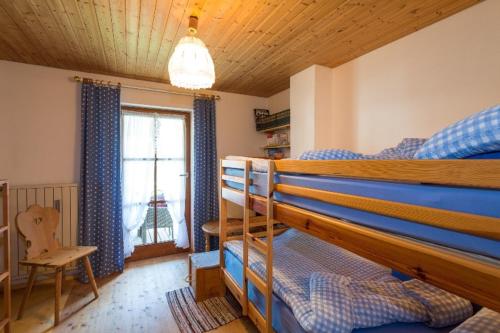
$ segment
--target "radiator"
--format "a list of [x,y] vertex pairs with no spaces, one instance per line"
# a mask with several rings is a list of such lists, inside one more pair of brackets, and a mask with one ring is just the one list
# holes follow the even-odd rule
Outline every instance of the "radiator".
[[[24,238],[18,233],[15,222],[17,214],[24,211],[32,205],[37,204],[43,207],[54,207],[60,212],[60,219],[56,233],[56,237],[62,246],[73,246],[77,245],[78,230],[78,184],[54,184],[47,185],[11,186],[9,199],[10,211],[11,258],[11,275],[13,284],[19,284],[27,281],[28,275],[28,267],[19,264],[19,260],[24,259],[25,257],[26,244]],[[70,274],[76,272],[76,265],[72,265],[71,267],[67,267],[66,272]],[[38,270],[42,273],[45,270]],[[46,270],[47,273],[52,271]]]

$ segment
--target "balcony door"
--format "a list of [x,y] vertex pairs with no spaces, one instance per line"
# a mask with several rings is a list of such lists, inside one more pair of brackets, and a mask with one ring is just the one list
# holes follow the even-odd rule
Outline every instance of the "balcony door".
[[132,260],[176,253],[182,251],[189,242],[190,188],[189,183],[190,157],[190,115],[183,112],[129,108],[122,108],[122,161],[124,240],[125,253]]

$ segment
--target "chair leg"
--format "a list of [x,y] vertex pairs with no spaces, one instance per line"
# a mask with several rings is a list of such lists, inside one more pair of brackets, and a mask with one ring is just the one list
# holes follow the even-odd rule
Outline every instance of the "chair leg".
[[63,292],[64,288],[64,284],[66,273],[66,266],[63,266],[61,267],[62,271],[62,276],[61,281],[62,279],[61,286],[61,293]]
[[17,319],[19,320],[22,318],[25,306],[28,299],[31,293],[32,289],[32,288],[35,282],[35,278],[37,270],[37,266],[31,266],[30,268],[30,272],[28,282],[18,313]]
[[205,252],[209,252],[210,250],[210,237],[206,232],[205,234]]
[[86,271],[88,278],[93,290],[95,297],[96,298],[100,297],[99,296],[97,287],[95,279],[93,273],[90,261],[87,255],[84,258],[83,256],[83,261]]
[[62,267],[57,267],[56,270],[55,292],[55,305],[54,326],[56,326],[59,324],[60,306],[61,291],[62,285]]

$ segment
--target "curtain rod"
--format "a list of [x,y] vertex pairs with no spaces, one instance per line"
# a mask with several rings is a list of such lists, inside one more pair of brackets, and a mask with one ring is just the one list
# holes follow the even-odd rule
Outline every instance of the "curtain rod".
[[120,82],[116,82],[87,78],[83,78],[79,76],[74,76],[72,79],[77,82],[82,82],[85,80],[89,80],[97,84],[133,89],[147,91],[162,93],[177,95],[206,98],[214,98],[215,100],[219,100],[222,98],[218,95],[199,93],[192,93],[172,91],[167,90],[163,89],[151,88],[138,86],[123,84]]

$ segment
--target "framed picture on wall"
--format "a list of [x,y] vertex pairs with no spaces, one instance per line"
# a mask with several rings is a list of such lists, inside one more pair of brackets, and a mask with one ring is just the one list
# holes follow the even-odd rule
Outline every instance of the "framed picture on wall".
[[255,117],[256,120],[261,119],[265,117],[270,115],[270,111],[266,109],[254,109],[254,113]]

